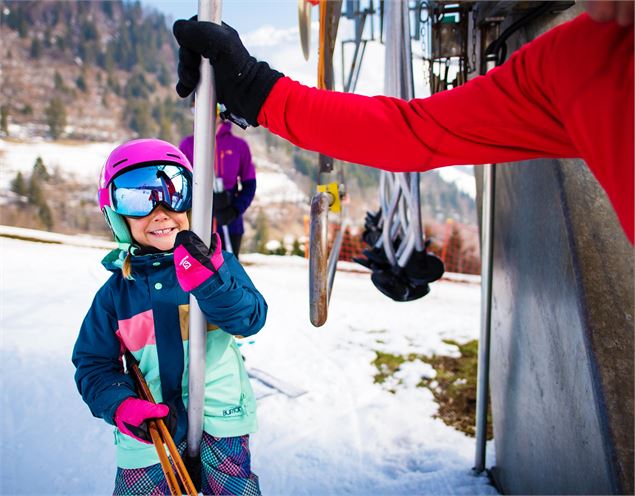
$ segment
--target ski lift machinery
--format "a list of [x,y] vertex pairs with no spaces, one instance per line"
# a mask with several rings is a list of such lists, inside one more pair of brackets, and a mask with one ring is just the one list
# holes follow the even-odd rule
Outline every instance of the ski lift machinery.
[[[347,211],[345,203],[341,201],[347,193],[341,165],[337,175],[334,171],[334,159],[320,153],[317,193],[312,197],[311,204],[309,253],[310,307],[310,322],[317,327],[323,325],[327,320],[329,302],[347,220]],[[343,2],[345,6],[344,17],[355,22],[355,39],[342,42],[342,72],[345,92],[354,92],[366,45],[369,40],[363,37],[367,19],[371,19],[369,23],[371,32],[370,40],[374,40],[374,30],[372,18],[375,12],[372,0],[370,0],[368,8],[360,9],[360,0],[332,1],[321,0],[318,4],[320,11],[320,25],[318,75],[318,88],[334,89],[334,78],[333,57]],[[299,12],[300,38],[305,59],[308,59],[309,45],[310,6],[313,2],[306,0],[298,0]],[[349,76],[344,78],[344,45],[354,43],[354,52]],[[329,253],[328,240],[329,211],[337,215],[338,228]]]
[[[342,208],[341,199],[345,193],[343,180],[338,181],[334,172],[334,159],[323,154],[319,154],[319,168],[317,192],[311,199],[309,257],[309,279],[310,321],[316,327],[324,324],[327,317],[329,302],[346,221],[346,207]],[[333,57],[342,4],[342,0],[320,0],[319,5],[320,30],[319,43],[318,76],[318,88],[334,90]],[[328,211],[338,214],[340,228],[333,242],[330,254],[328,252]],[[300,19],[302,25],[302,13]]]
[[[427,244],[423,237],[420,210],[419,173],[397,174],[382,172],[380,183],[380,213],[367,215],[366,229],[369,236],[364,238],[371,248],[364,253],[369,258],[355,260],[373,270],[372,282],[385,294],[399,301],[409,301],[423,296],[429,292],[428,283],[438,279],[443,273],[443,265],[440,259],[426,252]],[[339,182],[335,179],[333,159],[320,154],[318,189],[311,202],[309,263],[310,273],[310,320],[314,326],[322,326],[327,319],[329,302],[347,218],[341,200],[346,193],[344,179],[340,168]],[[358,80],[367,42],[374,40],[374,1],[370,0],[363,8],[361,0],[346,0],[343,14],[341,1],[320,1],[320,43],[318,67],[318,87],[332,89],[334,81],[332,61],[340,15],[354,22],[354,39],[342,41],[342,79],[345,92],[354,92]],[[380,1],[380,42],[385,28],[386,34],[386,51],[385,94],[407,99],[414,97],[410,27],[410,13],[415,12],[415,39],[420,39],[421,12],[429,9],[428,4],[416,4],[411,10],[406,2],[386,2]],[[308,46],[309,3],[305,0],[299,0],[299,16],[302,47],[306,57]],[[328,233],[329,211],[338,214],[339,226],[329,254]],[[348,44],[353,44],[353,53],[349,71],[346,76],[345,49]],[[436,78],[436,88],[441,88],[442,75]],[[366,27],[370,33],[370,38],[365,37]],[[430,73],[433,74],[434,65],[430,63]]]
[[[491,17],[477,28],[475,14],[469,19],[475,2],[416,2],[379,1],[380,41],[386,44],[385,94],[407,99],[414,98],[413,58],[411,38],[421,43],[425,79],[429,86],[431,94],[464,84],[470,73],[486,72],[483,59],[477,72],[477,37],[482,54],[485,43],[497,36],[501,18]],[[419,173],[390,173],[382,171],[380,181],[380,212],[367,214],[364,239],[371,248],[363,253],[369,258],[355,260],[380,274],[372,280],[381,292],[401,301],[409,301],[428,294],[427,283],[440,278],[443,273],[443,265],[425,252],[427,244],[422,231],[420,204]],[[333,172],[333,159],[320,155],[320,169],[318,189],[311,202],[310,243],[310,319],[313,325],[320,326],[325,323],[343,234],[345,213],[340,207],[340,196],[345,193],[344,182],[325,182]],[[486,412],[488,388],[490,303],[491,295],[491,247],[493,208],[493,166],[489,166],[484,175],[482,243],[483,268],[481,333],[479,351],[477,407],[477,441],[474,471],[480,474],[485,468]],[[354,92],[359,76],[367,42],[374,41],[374,1],[370,0],[363,8],[361,0],[346,0],[344,17],[354,21],[354,39],[341,41],[342,80],[345,92]],[[333,89],[332,57],[342,3],[321,0],[320,5],[320,40],[319,87]],[[305,59],[308,52],[308,27],[302,24],[309,22],[307,0],[299,0],[300,31]],[[340,229],[328,254],[328,210],[339,213]],[[414,285],[395,283],[407,269],[422,264],[427,267],[417,274]],[[353,44],[353,53],[349,71],[346,75],[345,46]],[[399,298],[390,292],[396,288],[400,291]],[[370,38],[363,37],[368,25]]]

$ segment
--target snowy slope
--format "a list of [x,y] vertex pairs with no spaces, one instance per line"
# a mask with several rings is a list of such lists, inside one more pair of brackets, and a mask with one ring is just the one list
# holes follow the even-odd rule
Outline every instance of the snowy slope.
[[100,170],[108,155],[117,144],[113,143],[93,143],[69,144],[39,140],[17,142],[0,139],[0,188],[6,188],[17,172],[30,173],[37,157],[41,157],[46,167],[52,172],[56,167],[81,181],[97,184]]
[[[267,326],[256,336],[254,343],[242,346],[248,367],[261,369],[308,392],[294,399],[271,391],[254,381],[259,400],[260,430],[252,437],[253,467],[260,479],[264,495],[390,494],[497,494],[485,478],[471,475],[475,441],[432,418],[436,407],[429,392],[412,386],[428,369],[423,363],[414,363],[402,372],[405,386],[393,395],[372,383],[374,350],[400,352],[446,352],[442,338],[469,339],[477,336],[479,285],[444,281],[434,283],[431,293],[422,300],[407,304],[394,303],[378,293],[364,273],[337,272],[328,323],[317,330],[308,323],[308,274],[305,261],[299,259],[245,255],[248,272],[269,303]],[[109,275],[98,263],[106,251],[87,247],[22,241],[0,237],[2,256],[2,280],[0,362],[2,409],[1,432],[1,494],[110,494],[114,475],[114,454],[112,428],[91,415],[75,389],[70,353],[79,327],[94,294]]]
[[[76,178],[96,185],[100,170],[108,155],[119,143],[83,143],[67,144],[42,140],[19,142],[0,139],[0,188],[7,188],[17,172],[30,173],[37,157],[41,157],[47,167],[52,171],[57,167]],[[308,198],[289,177],[280,165],[272,163],[261,157],[254,156],[258,174],[258,194],[256,200],[261,204],[283,202],[308,203]],[[455,184],[459,189],[475,198],[475,184],[471,167],[465,166],[440,168],[438,172],[444,181]]]
[[[41,157],[47,168],[51,171],[58,167],[73,178],[96,186],[101,168],[109,154],[119,143],[86,143],[68,144],[42,141],[24,142],[16,142],[0,139],[0,188],[8,188],[10,183],[18,172],[30,174],[37,157]],[[258,199],[261,204],[283,202],[308,203],[308,198],[284,172],[281,167],[258,157],[254,157],[258,175]]]

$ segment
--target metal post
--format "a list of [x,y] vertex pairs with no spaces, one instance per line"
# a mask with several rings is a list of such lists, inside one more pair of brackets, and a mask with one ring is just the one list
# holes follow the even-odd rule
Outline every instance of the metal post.
[[482,238],[481,245],[482,249],[481,290],[481,326],[478,350],[477,393],[476,416],[476,449],[474,471],[479,472],[485,471],[486,461],[487,421],[487,413],[489,386],[489,370],[492,284],[493,266],[494,207],[495,201],[495,174],[496,168],[495,164],[484,165],[483,184],[482,229]]
[[337,264],[340,252],[345,230],[347,227],[347,223],[345,219],[344,221],[345,213],[344,211],[342,214],[342,220],[339,231],[335,237],[328,257],[327,268],[327,306],[330,301],[331,294],[334,283],[334,279],[337,268]]
[[328,277],[327,273],[328,233],[328,223],[329,193],[320,192],[313,196],[311,207],[309,272],[310,296],[310,321],[316,327],[323,325],[327,319],[328,305]]
[[[213,69],[207,59],[202,59],[200,67],[200,80],[196,92],[194,123],[194,164],[192,221],[191,230],[208,244],[211,237],[214,173],[213,162],[215,143],[216,90],[213,86]],[[203,428],[206,343],[207,322],[194,296],[190,295],[189,336],[188,426],[187,441],[187,453],[190,458],[199,457]],[[221,0],[199,0],[198,20],[220,23],[221,17]]]

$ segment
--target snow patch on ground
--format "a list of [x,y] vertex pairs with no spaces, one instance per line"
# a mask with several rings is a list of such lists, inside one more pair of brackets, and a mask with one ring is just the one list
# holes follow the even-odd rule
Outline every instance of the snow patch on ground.
[[[253,255],[246,270],[270,305],[266,327],[241,347],[248,367],[258,368],[308,392],[294,399],[258,387],[260,429],[251,439],[254,472],[259,475],[263,494],[283,495],[376,494],[497,494],[486,478],[472,475],[474,440],[432,418],[437,409],[429,390],[413,387],[417,376],[431,374],[425,364],[413,361],[398,373],[403,382],[394,395],[372,382],[375,370],[371,363],[377,350],[402,354],[446,352],[442,339],[473,340],[478,334],[480,288],[476,285],[442,280],[433,284],[431,294],[413,303],[396,303],[379,294],[365,273],[337,272],[327,323],[319,329],[309,325],[307,262],[300,258]],[[0,248],[3,253],[0,358],[2,412],[1,427],[2,494],[111,494],[115,470],[112,427],[92,416],[76,391],[70,357],[79,327],[97,289],[110,275],[99,263],[107,250],[61,244],[47,244],[0,237]]]

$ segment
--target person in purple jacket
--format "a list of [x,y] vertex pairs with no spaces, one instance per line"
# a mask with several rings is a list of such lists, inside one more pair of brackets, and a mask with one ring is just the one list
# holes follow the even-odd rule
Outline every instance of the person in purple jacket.
[[[214,193],[214,217],[217,223],[217,230],[222,233],[220,226],[227,226],[233,254],[238,257],[244,232],[243,215],[253,200],[256,189],[256,174],[249,147],[246,141],[234,135],[231,130],[232,124],[228,121],[223,121],[217,116],[215,174],[216,178],[222,178],[224,189],[223,193]],[[179,148],[193,165],[194,136],[190,135],[181,141]],[[224,236],[221,235],[223,248],[226,249]]]

